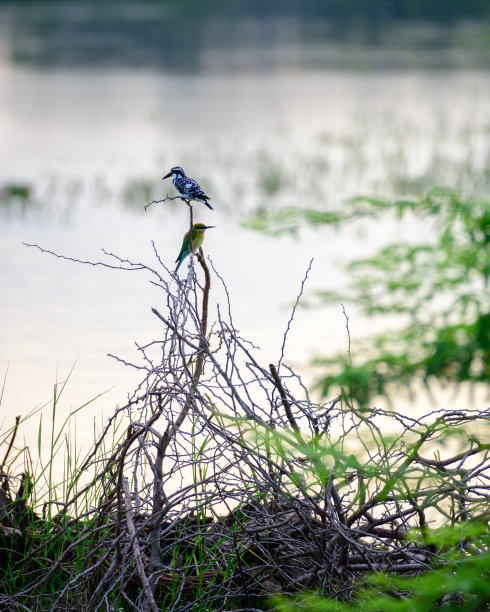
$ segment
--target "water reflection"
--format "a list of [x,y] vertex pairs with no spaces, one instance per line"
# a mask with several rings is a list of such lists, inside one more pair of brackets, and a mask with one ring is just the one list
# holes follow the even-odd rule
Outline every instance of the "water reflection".
[[[421,195],[437,185],[479,195],[490,191],[490,82],[485,73],[467,76],[446,74],[412,75],[409,90],[403,77],[391,78],[380,96],[372,77],[348,76],[338,77],[337,92],[332,93],[329,80],[313,83],[305,76],[293,79],[303,94],[292,93],[273,116],[271,99],[264,97],[262,105],[250,104],[241,97],[250,87],[261,88],[261,80],[235,81],[229,107],[197,87],[195,92],[207,129],[179,103],[188,88],[186,81],[165,86],[167,110],[164,116],[152,115],[148,106],[125,118],[126,110],[105,97],[105,91],[92,86],[92,101],[99,106],[100,121],[95,128],[92,114],[80,115],[76,124],[71,120],[69,99],[53,117],[61,138],[42,138],[49,116],[33,101],[27,110],[29,130],[4,131],[4,175],[19,176],[23,179],[0,182],[0,218],[47,219],[61,223],[73,222],[75,210],[111,206],[130,214],[143,215],[146,202],[174,194],[173,186],[160,181],[164,169],[178,163],[193,170],[206,192],[217,194],[220,212],[235,219],[292,205],[324,209],[339,207],[346,198],[362,193],[378,193],[386,196]],[[145,88],[131,94],[135,107],[145,98]],[[7,155],[18,143],[26,143],[21,156]],[[83,83],[71,82],[73,98],[82,93]],[[161,102],[159,93],[143,103],[157,106]],[[161,81],[152,75],[147,78],[149,89]],[[33,76],[30,96],[35,100],[36,80]],[[28,150],[32,138],[39,140],[36,149]],[[121,78],[131,88],[131,74]],[[284,127],[281,116],[289,117],[289,125]],[[290,81],[275,80],[278,88]],[[39,80],[50,82],[50,76],[44,74]],[[308,107],[308,117],[301,116],[304,107]],[[160,143],[157,135],[166,134]]]
[[[132,390],[137,377],[106,359],[109,352],[134,361],[133,343],[156,338],[160,329],[148,310],[163,299],[142,281],[58,261],[22,247],[22,242],[35,243],[79,259],[101,259],[101,248],[154,266],[153,239],[163,260],[173,264],[187,221],[186,209],[174,202],[144,210],[144,204],[174,191],[160,180],[169,167],[181,164],[213,198],[215,212],[199,209],[199,220],[220,227],[205,246],[229,286],[235,320],[244,336],[262,347],[265,363],[275,362],[293,301],[311,257],[316,257],[308,287],[322,289],[342,283],[341,265],[347,256],[361,255],[362,249],[403,236],[414,239],[431,228],[363,226],[343,235],[305,230],[296,241],[286,237],[275,240],[243,230],[239,221],[256,212],[293,205],[326,209],[341,206],[344,199],[358,194],[417,195],[437,184],[483,194],[490,189],[490,89],[488,48],[481,44],[466,48],[460,22],[438,27],[417,23],[396,23],[383,31],[382,23],[340,25],[306,3],[305,13],[241,15],[230,1],[211,11],[212,3],[195,2],[195,11],[182,20],[181,3],[100,5],[55,3],[0,4],[0,156],[3,160],[0,181],[0,276],[5,289],[0,310],[1,373],[9,360],[11,364],[1,413],[22,413],[50,397],[52,384],[78,363],[67,390],[67,404],[74,407],[118,383],[118,389],[104,398],[106,414]],[[345,345],[343,313],[332,311],[317,313],[298,312],[288,346],[288,360],[304,365],[313,352],[342,349]],[[361,336],[367,326],[351,313],[353,340]],[[473,67],[468,71],[434,70],[427,67],[464,65]],[[485,22],[467,29],[479,39]],[[462,41],[444,45],[456,32]]]

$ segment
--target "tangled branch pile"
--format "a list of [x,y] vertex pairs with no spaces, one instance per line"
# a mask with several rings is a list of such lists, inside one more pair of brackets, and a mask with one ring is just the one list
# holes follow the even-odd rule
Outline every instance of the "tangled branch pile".
[[[370,571],[414,575],[444,562],[441,546],[425,537],[429,525],[454,525],[467,520],[484,523],[489,519],[488,490],[489,445],[480,441],[490,411],[457,410],[412,416],[375,409],[359,412],[335,399],[322,405],[312,401],[300,377],[284,364],[284,345],[278,363],[265,366],[256,361],[256,350],[235,328],[225,284],[199,252],[200,270],[192,261],[186,281],[177,280],[159,261],[158,270],[120,260],[116,267],[149,270],[165,299],[165,307],[152,310],[160,322],[159,339],[141,348],[142,383],[125,407],[119,407],[78,472],[94,475],[85,487],[75,479],[63,502],[45,504],[42,517],[29,508],[29,474],[25,475],[19,488],[7,465],[12,443],[3,462],[0,495],[0,609],[5,610],[257,610],[270,608],[270,594],[293,595],[309,589],[348,602],[358,578]],[[123,413],[130,421],[124,439],[108,451],[102,451],[110,435],[112,421]],[[217,304],[210,301],[212,274],[224,298]],[[485,552],[463,540],[458,545],[474,556]],[[413,529],[421,536],[417,540],[407,535]],[[216,322],[209,327],[210,310]]]

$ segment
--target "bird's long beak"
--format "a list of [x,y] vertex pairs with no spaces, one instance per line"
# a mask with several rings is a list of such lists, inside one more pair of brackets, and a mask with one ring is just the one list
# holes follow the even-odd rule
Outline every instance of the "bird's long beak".
[[218,226],[206,226],[205,229],[215,228]]
[[170,172],[161,179],[163,180],[171,176],[172,176],[172,172]]

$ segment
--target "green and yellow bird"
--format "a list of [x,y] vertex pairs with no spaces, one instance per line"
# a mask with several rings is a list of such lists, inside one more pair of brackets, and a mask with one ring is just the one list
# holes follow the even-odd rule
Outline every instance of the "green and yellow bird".
[[[203,242],[205,230],[216,226],[207,226],[202,223],[195,223],[192,228],[191,246],[189,243],[189,237],[190,231],[187,231],[184,236],[182,246],[179,255],[176,260],[178,264],[175,270],[175,274],[177,272],[184,259],[190,254],[191,250],[193,251],[199,249]],[[192,249],[189,247],[192,246]]]

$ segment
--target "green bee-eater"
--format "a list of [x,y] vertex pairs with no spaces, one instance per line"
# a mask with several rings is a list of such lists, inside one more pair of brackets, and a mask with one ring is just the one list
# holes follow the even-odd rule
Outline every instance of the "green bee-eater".
[[[192,228],[192,235],[191,246],[189,243],[189,235],[190,231],[187,231],[184,236],[182,246],[179,255],[175,261],[179,263],[174,271],[177,272],[184,259],[191,253],[189,252],[196,250],[202,245],[204,237],[205,230],[216,226],[207,226],[202,223],[195,223]],[[189,247],[192,246],[192,249]]]

